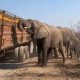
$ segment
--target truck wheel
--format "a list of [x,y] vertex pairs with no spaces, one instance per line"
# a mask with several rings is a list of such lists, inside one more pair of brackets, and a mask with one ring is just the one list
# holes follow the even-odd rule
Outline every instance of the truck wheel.
[[19,47],[18,47],[14,49],[14,60],[18,62],[19,60],[19,54],[18,56],[19,51]]
[[30,55],[29,48],[30,47],[26,46],[24,48],[24,52],[26,56],[26,59],[28,59]]
[[24,46],[20,46],[19,51],[19,61],[22,62],[26,60],[26,56],[24,50]]

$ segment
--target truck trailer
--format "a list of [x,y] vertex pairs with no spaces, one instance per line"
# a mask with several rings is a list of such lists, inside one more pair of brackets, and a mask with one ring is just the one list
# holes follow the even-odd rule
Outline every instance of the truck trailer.
[[[17,26],[18,21],[21,19],[21,18],[13,14],[3,10],[0,10],[0,60],[3,59],[4,60],[6,56],[8,56],[9,53],[12,55],[14,60],[17,61],[22,62],[26,60],[29,56],[30,53],[29,52],[30,39],[30,35],[24,30],[25,31],[20,31]],[[10,53],[11,52],[13,53]]]

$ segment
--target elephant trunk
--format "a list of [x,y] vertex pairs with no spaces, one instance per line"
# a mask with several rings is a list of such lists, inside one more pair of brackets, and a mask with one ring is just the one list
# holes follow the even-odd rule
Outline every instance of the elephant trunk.
[[24,30],[22,25],[22,21],[20,19],[17,25],[19,30],[22,31]]

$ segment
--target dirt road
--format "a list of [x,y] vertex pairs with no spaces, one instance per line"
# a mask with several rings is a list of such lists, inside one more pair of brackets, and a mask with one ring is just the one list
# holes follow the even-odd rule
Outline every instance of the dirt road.
[[0,80],[80,80],[80,62],[76,60],[67,59],[66,62],[66,64],[63,64],[62,62],[62,58],[56,59],[52,59],[48,61],[48,66],[44,68],[40,67],[36,67],[37,57],[33,57],[35,58],[31,58],[26,61],[23,63],[14,63],[11,61],[12,62],[0,63]]

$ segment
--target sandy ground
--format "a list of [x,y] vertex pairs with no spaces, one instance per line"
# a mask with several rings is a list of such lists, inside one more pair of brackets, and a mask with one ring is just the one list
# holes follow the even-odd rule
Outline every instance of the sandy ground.
[[44,68],[42,67],[36,67],[37,57],[32,57],[34,58],[31,58],[27,60],[23,63],[15,63],[12,61],[7,61],[3,63],[0,63],[0,80],[80,80],[80,62],[74,59],[70,60],[72,59],[67,59],[66,62],[66,64],[63,64],[62,62],[62,58],[54,59],[50,59],[48,62],[48,66]]

